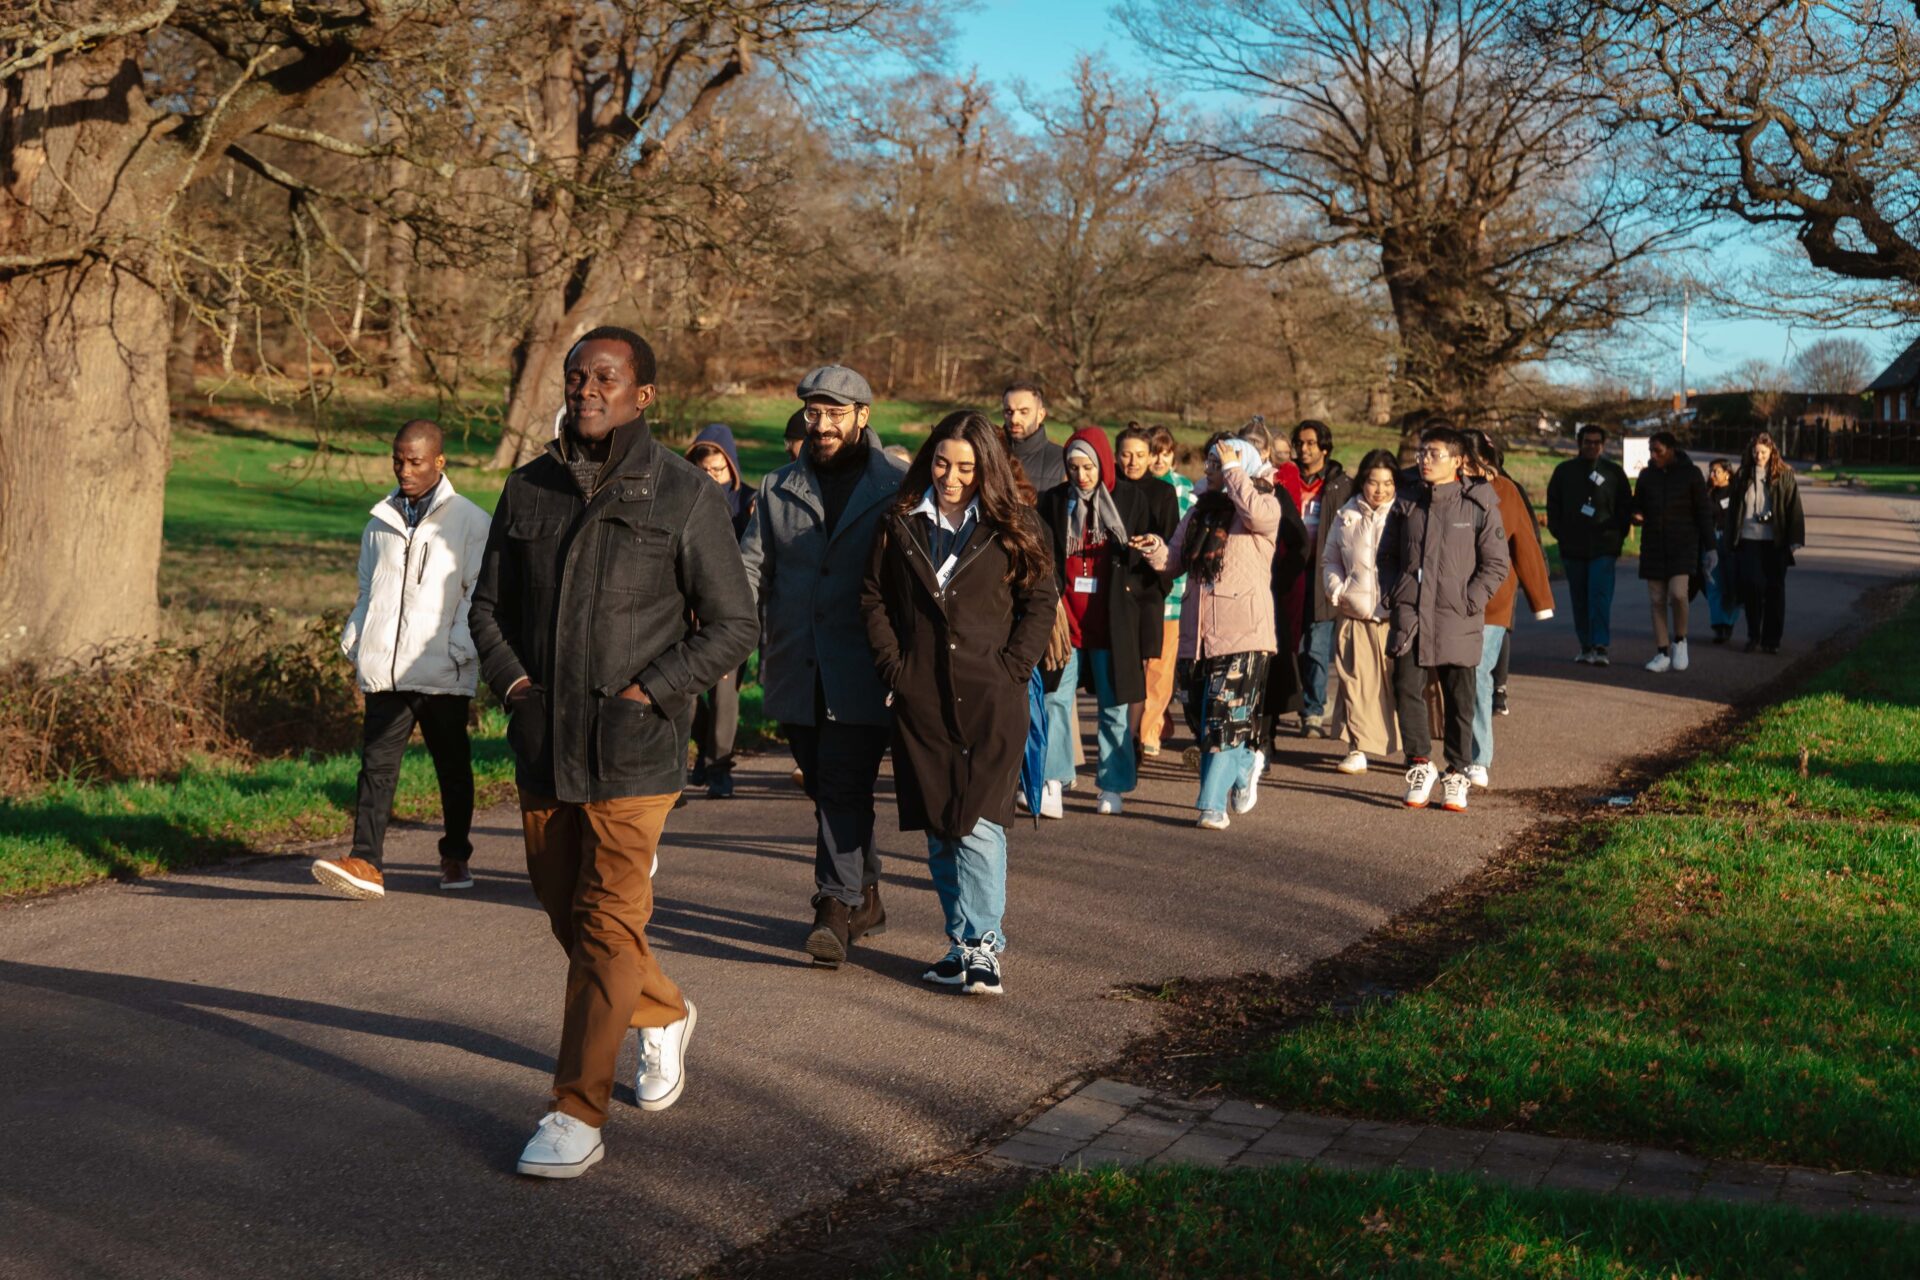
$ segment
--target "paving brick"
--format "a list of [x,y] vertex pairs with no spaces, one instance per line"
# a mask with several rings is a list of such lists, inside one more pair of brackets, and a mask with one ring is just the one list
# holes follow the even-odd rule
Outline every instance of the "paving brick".
[[1390,1153],[1345,1149],[1334,1146],[1325,1151],[1313,1163],[1315,1167],[1341,1170],[1358,1171],[1387,1169],[1393,1166],[1395,1156]]
[[1050,1168],[1060,1167],[1077,1148],[1029,1141],[1018,1135],[996,1147],[989,1153],[992,1158],[1029,1167]]
[[1708,1162],[1700,1158],[1679,1152],[1647,1148],[1637,1150],[1633,1159],[1629,1176],[1637,1179],[1643,1176],[1658,1177],[1673,1175],[1680,1176],[1703,1177],[1708,1170]]
[[1717,1185],[1734,1185],[1760,1187],[1770,1190],[1777,1189],[1782,1183],[1787,1172],[1785,1168],[1731,1160],[1717,1160],[1710,1163],[1706,1174],[1707,1182]]
[[1879,1175],[1865,1175],[1857,1179],[1858,1194],[1864,1199],[1879,1202],[1920,1204],[1920,1180]]
[[1305,1167],[1313,1162],[1311,1157],[1296,1156],[1270,1152],[1258,1152],[1250,1149],[1231,1159],[1229,1168],[1265,1168],[1281,1166]]
[[1054,1134],[1088,1141],[1125,1118],[1129,1112],[1117,1105],[1074,1097],[1070,1098],[1043,1114],[1028,1125],[1024,1132]]
[[1237,1100],[1228,1100],[1217,1105],[1212,1111],[1209,1118],[1215,1123],[1258,1127],[1264,1129],[1273,1127],[1280,1119],[1283,1114],[1278,1108]]
[[1510,1184],[1530,1188],[1538,1185],[1549,1167],[1547,1163],[1540,1160],[1483,1154],[1470,1170],[1474,1174]]
[[1114,1080],[1100,1078],[1089,1083],[1076,1092],[1075,1097],[1110,1103],[1130,1108],[1154,1095],[1151,1090]]
[[1683,1182],[1675,1180],[1637,1181],[1629,1179],[1621,1183],[1617,1190],[1618,1194],[1635,1199],[1666,1201],[1680,1203],[1691,1202],[1698,1197],[1698,1187],[1692,1182]]
[[1316,1158],[1330,1146],[1334,1135],[1318,1132],[1296,1132],[1286,1128],[1275,1128],[1255,1141],[1249,1149],[1250,1154],[1282,1161],[1311,1160]]
[[1067,1168],[1092,1168],[1097,1166],[1134,1167],[1142,1165],[1159,1151],[1141,1151],[1099,1140],[1071,1156]]
[[1208,1119],[1194,1126],[1191,1132],[1197,1135],[1225,1140],[1237,1140],[1245,1144],[1256,1141],[1265,1135],[1270,1129],[1234,1124],[1227,1124]]
[[1549,1165],[1560,1157],[1566,1145],[1566,1140],[1519,1133],[1496,1133],[1491,1135],[1482,1153],[1482,1158],[1493,1157],[1533,1160]]
[[1168,1121],[1136,1112],[1115,1123],[1106,1130],[1106,1135],[1113,1137],[1131,1137],[1145,1139],[1162,1139],[1164,1145],[1171,1142],[1189,1131],[1192,1124]]
[[1400,1136],[1380,1135],[1365,1135],[1349,1132],[1335,1138],[1330,1149],[1396,1157],[1403,1153],[1411,1144],[1413,1135],[1409,1133]]
[[1704,1201],[1716,1201],[1730,1203],[1772,1203],[1778,1194],[1778,1186],[1754,1183],[1726,1182],[1709,1179],[1698,1188],[1697,1198]]
[[1465,1146],[1445,1147],[1434,1144],[1423,1144],[1415,1142],[1397,1157],[1394,1167],[1405,1170],[1436,1173],[1463,1173],[1471,1171],[1477,1159],[1478,1150]]
[[1212,1111],[1214,1103],[1198,1102],[1166,1096],[1155,1096],[1143,1101],[1137,1109],[1138,1113],[1178,1122],[1189,1123],[1204,1117]]
[[1597,1162],[1563,1157],[1546,1170],[1538,1185],[1552,1189],[1581,1191],[1596,1194],[1607,1194],[1617,1189],[1622,1181],[1624,1170],[1615,1162]]
[[1330,1135],[1345,1132],[1354,1123],[1350,1118],[1302,1112],[1287,1112],[1276,1127],[1298,1132],[1322,1132]]
[[1852,1176],[1815,1170],[1801,1169],[1789,1169],[1785,1172],[1782,1190],[1844,1195],[1851,1197],[1855,1194],[1858,1180]]
[[1212,1138],[1189,1132],[1151,1160],[1155,1164],[1168,1163],[1187,1164],[1217,1168],[1224,1167],[1248,1146],[1244,1141]]

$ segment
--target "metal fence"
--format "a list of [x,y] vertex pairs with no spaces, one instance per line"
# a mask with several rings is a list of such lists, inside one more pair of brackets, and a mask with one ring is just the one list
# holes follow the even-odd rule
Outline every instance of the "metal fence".
[[[1920,422],[1841,418],[1804,418],[1772,423],[1767,428],[1789,460],[1826,466],[1911,465],[1920,464]],[[1754,426],[1695,422],[1686,433],[1692,446],[1703,451],[1742,454],[1758,429]]]

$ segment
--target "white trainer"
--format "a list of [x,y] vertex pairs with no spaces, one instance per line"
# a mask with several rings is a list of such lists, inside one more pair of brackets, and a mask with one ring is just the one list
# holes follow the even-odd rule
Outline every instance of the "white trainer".
[[1485,766],[1477,765],[1469,765],[1465,772],[1466,778],[1473,787],[1484,789],[1489,788],[1489,776]]
[[1644,669],[1653,673],[1665,673],[1672,669],[1674,664],[1667,652],[1657,652],[1653,658],[1646,663]]
[[1230,788],[1229,801],[1232,812],[1236,815],[1245,815],[1256,806],[1259,779],[1266,766],[1265,752],[1255,752],[1252,771],[1244,784],[1238,782]]
[[1672,669],[1676,671],[1686,671],[1689,666],[1689,656],[1688,643],[1684,640],[1677,640],[1672,647],[1671,662]]
[[649,1111],[660,1111],[672,1106],[682,1094],[685,1082],[685,1053],[697,1020],[697,1011],[693,1001],[687,1000],[687,1016],[663,1028],[642,1028],[640,1038],[641,1060],[635,1088],[640,1108]]
[[1361,774],[1366,772],[1368,767],[1368,761],[1364,753],[1356,750],[1351,752],[1338,763],[1336,767],[1338,771],[1344,774]]
[[1099,793],[1096,805],[1096,813],[1102,815],[1120,815],[1123,807],[1123,799],[1120,793],[1104,790]]
[[1223,811],[1211,810],[1201,812],[1197,821],[1197,826],[1202,829],[1218,831],[1227,829],[1230,824],[1229,816]]
[[1443,808],[1450,812],[1463,812],[1467,809],[1471,786],[1467,774],[1449,771],[1442,780]]
[[552,1111],[542,1118],[518,1160],[517,1172],[526,1176],[559,1179],[578,1177],[602,1159],[604,1154],[601,1130],[563,1112]]
[[1407,807],[1421,808],[1427,805],[1439,777],[1439,771],[1432,763],[1423,761],[1410,767],[1406,773],[1407,789],[1404,800]]
[[1040,808],[1040,817],[1050,819],[1062,819],[1064,815],[1063,802],[1063,786],[1058,780],[1049,780],[1044,785]]

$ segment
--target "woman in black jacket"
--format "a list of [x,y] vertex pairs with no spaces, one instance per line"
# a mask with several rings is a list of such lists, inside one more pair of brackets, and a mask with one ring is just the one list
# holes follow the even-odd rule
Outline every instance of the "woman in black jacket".
[[1645,668],[1656,673],[1686,670],[1690,662],[1687,647],[1690,595],[1718,561],[1712,535],[1712,517],[1705,479],[1671,432],[1661,431],[1650,437],[1651,464],[1640,474],[1634,500],[1636,522],[1643,525],[1639,576],[1647,581],[1656,653]]
[[1726,514],[1725,539],[1736,562],[1734,575],[1741,602],[1747,613],[1747,652],[1777,653],[1783,633],[1786,571],[1805,542],[1804,515],[1795,477],[1768,432],[1759,432],[1750,444],[1733,485],[1732,501]]
[[978,413],[952,413],[935,427],[907,471],[899,497],[882,523],[871,554],[861,599],[868,635],[894,714],[892,744],[900,827],[927,832],[929,870],[944,913],[950,949],[922,975],[929,982],[960,986],[966,994],[1003,994],[998,954],[1005,948],[1006,838],[1029,727],[1028,682],[1052,632],[1057,598],[1053,562],[1040,521],[1022,501],[1012,467],[994,426]]

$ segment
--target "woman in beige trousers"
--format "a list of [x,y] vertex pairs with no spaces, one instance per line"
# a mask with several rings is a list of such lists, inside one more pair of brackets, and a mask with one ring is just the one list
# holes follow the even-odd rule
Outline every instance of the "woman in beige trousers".
[[1331,517],[1336,525],[1327,537],[1322,566],[1327,595],[1338,615],[1332,670],[1334,680],[1331,725],[1349,743],[1349,753],[1337,766],[1342,773],[1365,773],[1369,756],[1396,756],[1400,750],[1393,695],[1392,660],[1387,655],[1388,612],[1377,574],[1376,555],[1395,494],[1395,462],[1387,450],[1374,450],[1364,458],[1356,475],[1356,494]]

